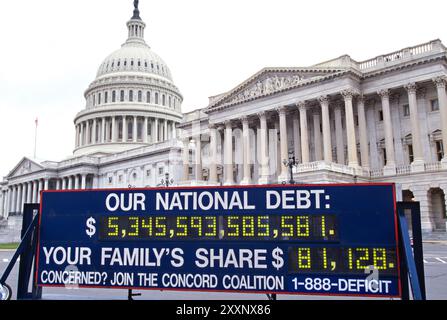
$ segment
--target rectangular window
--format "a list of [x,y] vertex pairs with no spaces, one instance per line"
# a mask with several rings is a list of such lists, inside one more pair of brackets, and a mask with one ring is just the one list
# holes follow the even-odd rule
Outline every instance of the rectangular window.
[[129,101],[132,102],[133,102],[133,97],[134,99],[133,94],[133,90],[130,90],[129,93]]
[[116,101],[116,91],[112,91],[112,102],[115,103]]
[[409,161],[411,164],[414,160],[413,147],[412,145],[408,145],[408,151]]
[[159,169],[159,173],[161,176],[164,172],[164,169],[165,168],[161,167]]
[[99,93],[98,96],[98,105],[102,104],[101,103],[101,93]]
[[149,177],[151,176],[151,170],[149,169],[150,170],[146,170],[146,176]]
[[358,126],[359,124],[359,120],[358,115],[355,115],[354,118],[354,122],[355,126]]
[[404,117],[406,117],[410,116],[410,108],[408,104],[404,105],[403,106],[403,113]]
[[382,149],[383,157],[383,165],[386,166],[387,162],[387,160],[386,149],[384,148]]
[[105,102],[107,105],[108,101],[108,92],[105,92],[104,100],[104,104]]
[[124,102],[124,98],[125,94],[124,95],[124,90],[121,90],[120,93],[120,101],[123,102]]
[[432,112],[434,111],[438,111],[439,109],[439,100],[437,99],[433,99],[431,100],[430,101],[431,110]]
[[443,142],[441,141],[436,141],[436,152],[438,161],[441,161],[443,159],[444,155],[443,146]]
[[147,98],[146,96],[147,103],[151,103],[151,94],[148,90],[147,94]]
[[121,183],[123,179],[123,176],[121,175],[119,175],[119,182]]
[[383,121],[383,112],[381,109],[379,112],[379,121]]
[[112,184],[113,180],[113,177],[108,177],[108,180],[109,184]]
[[142,91],[138,91],[138,102],[142,102]]

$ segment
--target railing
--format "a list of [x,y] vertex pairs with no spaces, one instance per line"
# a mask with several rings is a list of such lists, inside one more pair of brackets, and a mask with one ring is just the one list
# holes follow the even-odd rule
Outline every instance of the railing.
[[396,167],[396,173],[397,175],[401,175],[410,174],[411,172],[411,165],[403,165],[405,166],[400,166]]
[[[314,161],[316,162],[305,163],[294,167],[293,172],[296,174],[317,171],[323,170],[356,176],[362,177],[375,178],[379,178],[385,175],[383,168],[370,170],[362,168],[355,168],[340,164],[334,163],[327,163],[323,161]],[[441,163],[437,162],[438,163],[426,163],[423,172],[435,172],[443,170]],[[412,169],[411,165],[404,165],[396,167],[395,174],[391,175],[407,175],[412,173]]]
[[440,171],[442,169],[440,161],[435,163],[426,163],[425,166],[425,171],[427,172]]
[[378,66],[381,67],[386,66],[387,64],[402,60],[405,58],[409,58],[410,59],[414,56],[422,55],[428,53],[445,52],[446,48],[442,44],[440,40],[435,40],[430,42],[425,43],[412,47],[403,49],[389,54],[383,55],[358,63],[359,70],[363,70],[372,69]]

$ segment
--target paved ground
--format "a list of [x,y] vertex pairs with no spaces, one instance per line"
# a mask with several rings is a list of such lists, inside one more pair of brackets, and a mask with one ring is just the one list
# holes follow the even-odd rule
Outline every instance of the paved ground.
[[[426,277],[427,299],[438,299],[447,300],[447,244],[440,244],[426,243],[424,246],[424,260]],[[261,294],[206,293],[180,292],[144,291],[137,291],[142,293],[142,297],[136,297],[136,299],[156,300],[211,300],[222,299],[243,300],[247,299],[254,300],[266,300],[266,296]],[[57,300],[62,299],[89,299],[127,299],[127,291],[123,290],[97,289],[76,289],[54,288],[44,288],[43,295],[43,299],[53,299]],[[10,261],[13,255],[14,251],[0,251],[0,277]],[[18,265],[16,265],[7,282],[13,289],[15,299],[17,281]],[[279,295],[277,300],[304,299],[321,299],[321,297]]]

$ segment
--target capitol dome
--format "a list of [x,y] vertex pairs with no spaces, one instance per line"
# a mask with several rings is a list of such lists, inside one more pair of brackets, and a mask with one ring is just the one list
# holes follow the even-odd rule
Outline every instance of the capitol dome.
[[138,8],[138,1],[135,1],[135,9],[131,20],[127,22],[128,38],[122,46],[107,57],[101,64],[97,72],[96,78],[85,92],[86,108],[77,114],[75,118],[76,136],[75,156],[87,154],[94,155],[112,154],[140,147],[159,143],[176,138],[176,126],[182,119],[181,105],[183,98],[179,90],[174,84],[170,69],[160,56],[156,54],[144,40],[144,33],[146,25],[142,20]]

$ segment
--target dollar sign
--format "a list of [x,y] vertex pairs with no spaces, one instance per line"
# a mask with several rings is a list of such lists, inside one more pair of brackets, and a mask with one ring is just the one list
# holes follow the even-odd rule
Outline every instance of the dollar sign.
[[87,228],[86,230],[86,234],[91,238],[94,234],[95,236],[96,230],[96,226],[95,228],[96,220],[92,217],[91,217],[87,220],[86,224]]
[[272,253],[273,261],[272,263],[273,267],[277,269],[278,270],[284,266],[284,260],[282,256],[283,256],[283,250],[278,247],[274,249]]

